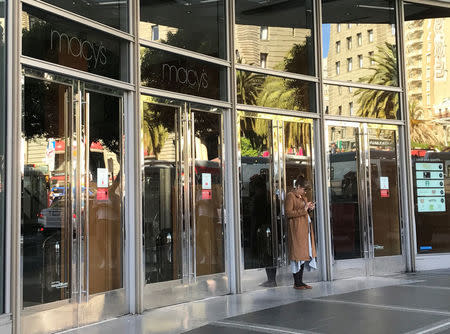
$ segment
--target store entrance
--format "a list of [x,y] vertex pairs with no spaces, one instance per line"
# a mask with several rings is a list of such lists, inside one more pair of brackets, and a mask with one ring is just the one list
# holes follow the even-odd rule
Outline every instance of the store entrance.
[[123,92],[53,74],[25,68],[23,75],[22,150],[21,253],[22,285],[22,323],[21,328],[23,333],[40,333],[53,332],[86,324],[128,313],[129,309],[126,295],[124,279],[124,253],[122,120]]
[[[293,189],[294,181],[298,175],[303,175],[314,185],[313,160],[313,137],[312,120],[287,116],[240,112],[240,174],[241,230],[243,262],[243,290],[252,290],[262,287],[281,285],[292,283],[292,275],[289,269],[287,237],[287,221],[285,216],[284,205],[286,194]],[[318,280],[319,274],[318,270],[306,276],[307,281]],[[313,186],[307,197],[314,201],[315,194]],[[315,223],[314,215],[312,218],[313,223]]]
[[398,126],[353,123],[328,121],[327,126],[327,136],[329,183],[330,221],[332,236],[334,262],[333,269],[335,278],[392,273],[404,271],[406,264],[402,249],[402,234],[399,187]]
[[223,109],[188,102],[169,100],[148,96],[142,96],[144,161],[143,174],[143,215],[145,278],[144,305],[146,309],[229,293],[230,289],[226,272],[225,251],[226,226],[224,222],[223,117]]

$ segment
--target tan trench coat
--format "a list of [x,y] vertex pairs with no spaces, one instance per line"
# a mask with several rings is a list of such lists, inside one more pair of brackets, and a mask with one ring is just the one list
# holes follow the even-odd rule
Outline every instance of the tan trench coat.
[[[300,261],[306,261],[310,260],[308,242],[308,213],[305,206],[308,201],[306,197],[294,194],[294,192],[290,192],[287,196],[285,204],[285,210],[288,221],[288,234],[289,256],[289,260]],[[312,253],[313,257],[316,257],[315,241],[313,227],[311,223],[310,225]]]

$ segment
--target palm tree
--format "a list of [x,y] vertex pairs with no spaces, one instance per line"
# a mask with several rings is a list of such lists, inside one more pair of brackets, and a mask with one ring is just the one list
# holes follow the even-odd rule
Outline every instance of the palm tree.
[[[394,92],[390,92],[382,90],[362,89],[358,89],[355,93],[355,97],[359,97],[357,101],[359,105],[358,116],[363,117],[369,117],[389,119],[396,119],[399,108],[399,94]],[[360,79],[361,82],[377,85],[388,86],[398,86],[397,46],[386,42],[384,46],[378,47],[378,52],[373,56],[369,58],[374,65],[370,69],[373,73]]]
[[[257,73],[239,70],[236,74],[237,102],[241,104],[256,105],[257,98],[262,89],[262,85],[264,82],[264,75]],[[237,62],[242,64],[242,59],[238,58]]]
[[257,100],[259,106],[275,108],[284,109],[295,110],[299,110],[299,106],[296,106],[294,96],[295,92],[295,88],[288,88],[286,85],[286,79],[280,77],[268,76],[265,81],[262,90],[259,95]]
[[[445,145],[442,139],[444,137],[443,129],[441,129],[434,124],[428,120],[423,120],[423,110],[419,103],[416,99],[410,99],[409,102],[410,126],[410,139],[413,144],[412,146],[416,146],[428,148],[431,146],[436,146]],[[438,131],[442,130],[442,136],[439,136]]]

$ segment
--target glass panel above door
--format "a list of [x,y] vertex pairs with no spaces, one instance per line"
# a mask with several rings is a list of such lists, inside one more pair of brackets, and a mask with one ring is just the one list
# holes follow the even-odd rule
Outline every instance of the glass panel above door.
[[227,68],[216,64],[203,61],[177,54],[157,49],[145,47],[141,47],[141,85],[147,87],[160,89],[218,100],[228,100],[227,87]]
[[313,1],[309,0],[290,2],[280,2],[241,0],[235,0],[236,10],[235,42],[236,62],[240,63],[265,68],[308,75],[315,75],[314,52],[314,20]]
[[162,43],[219,58],[227,58],[226,47],[226,31],[225,0],[205,1],[195,0],[189,1],[140,0],[140,18],[139,31],[140,37],[149,40]]
[[128,68],[128,42],[72,21],[24,4],[22,15],[22,51],[23,55],[60,65],[114,79],[125,81],[129,81]]
[[316,92],[316,84],[312,82],[298,80],[246,71],[241,70],[237,70],[236,75],[237,97],[237,102],[242,104],[273,108],[299,111],[306,112],[316,112],[315,106],[316,102],[315,96]]
[[384,119],[401,119],[399,101],[400,93],[381,90],[367,89],[343,86],[331,85],[324,85],[323,95],[324,101],[323,109],[326,114],[337,116],[347,116],[362,117]]
[[396,2],[391,0],[380,0],[357,3],[351,0],[322,0],[322,42],[323,58],[326,70],[323,75],[329,79],[347,81],[353,81],[388,86],[399,86],[397,41],[396,32]]
[[73,0],[69,1],[65,0],[42,0],[56,6],[57,6],[74,13],[99,22],[120,30],[128,31],[128,17],[129,13],[128,8],[128,0]]

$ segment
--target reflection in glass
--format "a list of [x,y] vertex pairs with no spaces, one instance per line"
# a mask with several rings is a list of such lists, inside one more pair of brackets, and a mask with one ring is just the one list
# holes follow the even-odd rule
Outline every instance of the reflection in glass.
[[358,163],[359,155],[358,128],[338,126],[330,126],[328,129],[328,141],[329,145],[327,153],[329,158],[330,188],[329,187],[330,207],[330,220],[332,232],[334,260],[344,259],[359,258],[363,256],[361,242],[361,233],[359,213],[359,199],[358,192],[359,186]]
[[5,97],[6,89],[5,84],[5,70],[6,66],[5,62],[6,58],[6,35],[5,6],[1,6],[0,11],[0,314],[4,313],[4,258],[5,260],[4,251],[4,242],[5,222],[4,224],[5,216],[4,208],[5,200],[4,196],[5,186],[5,142],[6,138],[5,125],[5,106],[6,102]]
[[[293,190],[294,182],[297,176],[302,175],[311,183],[311,191],[314,191],[314,177],[312,169],[312,145],[311,141],[312,135],[312,125],[308,123],[292,122],[285,121],[283,126],[284,140],[284,149],[285,171],[286,172],[285,179],[287,187],[286,192]],[[313,194],[307,193],[307,198],[311,200],[314,198]]]
[[71,87],[24,77],[22,139],[23,159],[22,182],[22,218],[21,225],[22,255],[23,303],[24,307],[70,298],[71,276],[71,244],[72,236],[69,216],[71,211],[70,202],[72,195],[70,188],[71,176],[71,156],[72,150],[70,143],[66,139],[69,135],[67,128],[69,123],[69,112],[72,98],[71,93]]
[[396,135],[396,131],[377,128],[369,128],[369,143],[370,163],[371,191],[374,252],[375,256],[388,256],[401,254],[400,223],[398,183],[397,141]]
[[113,290],[123,287],[122,275],[123,265],[123,243],[122,235],[123,231],[122,210],[122,181],[121,150],[122,146],[121,123],[121,98],[94,92],[86,92],[89,104],[89,195],[89,293],[93,294]]
[[287,79],[282,77],[266,75],[252,72],[238,70],[236,75],[237,93],[237,99],[238,103],[250,105],[307,112],[315,112],[315,84],[306,81]]
[[126,31],[128,30],[128,0],[73,0],[69,1],[65,0],[44,0],[44,1],[57,6],[74,13],[110,26],[114,28]]
[[[177,102],[151,97],[145,95],[142,99],[144,128],[144,168],[143,201],[145,257],[145,284],[175,280],[194,274],[200,276],[225,272],[224,234],[225,230],[223,219],[223,188],[222,115],[202,106],[183,102]],[[182,119],[191,119],[187,124],[181,121]]]
[[274,265],[273,261],[272,234],[274,228],[272,220],[272,165],[273,164],[272,157],[272,121],[264,119],[247,117],[242,117],[240,121],[241,182],[241,223],[244,254],[244,268],[248,269],[269,267]]
[[[410,121],[411,152],[415,174],[414,179],[415,215],[417,238],[417,249],[419,253],[450,252],[450,231],[449,226],[450,214],[450,85],[448,78],[448,60],[450,56],[450,49],[447,42],[450,37],[450,8],[416,4],[404,3],[405,20],[404,27],[407,93]],[[437,169],[435,174],[425,170],[423,166],[427,169],[442,166],[442,169]],[[425,163],[432,165],[417,165]],[[430,186],[426,187],[427,180]]]
[[226,80],[227,69],[224,67],[173,53],[151,48],[141,47],[141,85],[149,87],[198,96],[220,100],[227,100],[227,89]]
[[181,234],[182,230],[180,224],[178,210],[180,210],[178,196],[182,196],[178,189],[179,147],[180,130],[177,124],[179,117],[179,108],[172,106],[147,102],[143,102],[144,154],[143,214],[145,254],[145,284],[173,280],[181,278]]
[[[355,81],[386,86],[398,86],[398,70],[396,32],[396,18],[395,1],[389,0],[380,0],[357,4],[350,0],[340,0],[336,1],[322,0],[323,23],[322,28],[322,42],[324,70],[323,74],[324,78],[347,81]],[[362,67],[353,66],[351,70],[335,72],[335,64],[339,62],[344,65],[351,58],[355,64],[358,59],[358,55],[362,55]]]
[[[284,194],[293,190],[294,180],[301,174],[314,184],[314,178],[312,168],[312,125],[308,122],[303,122],[295,118],[287,118],[269,119],[248,113],[240,117],[241,189],[241,219],[245,269],[266,268],[267,280],[262,286],[271,286],[275,284],[276,267],[280,265],[286,265],[288,256],[287,220],[284,216]],[[314,194],[313,190],[307,193],[308,198],[313,198]]]
[[[140,0],[140,16],[139,33],[142,38],[201,53],[211,56],[221,58],[226,58],[226,31],[225,8],[225,1],[221,0],[213,1],[174,1],[152,0]],[[158,29],[158,34],[154,34],[156,29]]]
[[324,110],[326,114],[335,115],[352,116],[373,118],[386,119],[400,119],[399,93],[380,90],[335,86],[336,85],[324,85]]
[[[313,1],[307,0],[285,3],[257,2],[249,0],[236,0],[235,50],[238,63],[302,74],[315,75],[314,59],[313,12]],[[263,53],[266,60],[265,65],[261,61]]]
[[196,273],[198,276],[217,273],[221,273],[225,271],[224,260],[224,228],[222,212],[223,211],[222,154],[222,123],[220,114],[203,112],[191,109],[194,121],[194,138],[193,148],[195,160],[195,183],[194,187],[195,191],[194,198],[195,211],[196,251]]
[[49,13],[24,4],[22,15],[22,51],[23,55],[87,72],[119,80],[128,81],[128,59],[127,55],[128,43],[113,36]]

